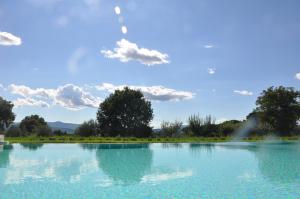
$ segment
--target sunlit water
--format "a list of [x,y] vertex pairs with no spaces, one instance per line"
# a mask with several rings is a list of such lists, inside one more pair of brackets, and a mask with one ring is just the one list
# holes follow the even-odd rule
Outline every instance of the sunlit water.
[[168,144],[112,145],[76,144],[13,145],[13,148],[0,151],[0,198],[6,199],[23,198],[132,198],[171,198],[232,199],[263,199],[270,198],[279,199],[300,198],[300,145],[296,143],[217,143],[215,144]]

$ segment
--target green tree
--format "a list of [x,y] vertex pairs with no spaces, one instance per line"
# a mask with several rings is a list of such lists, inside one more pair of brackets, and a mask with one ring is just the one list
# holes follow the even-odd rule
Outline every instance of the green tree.
[[19,127],[15,125],[11,125],[7,130],[5,133],[6,136],[9,137],[17,137],[22,136],[22,132],[20,128]]
[[161,128],[160,132],[161,136],[166,137],[178,137],[181,131],[182,126],[182,122],[178,121],[171,122],[167,122],[163,121],[161,124]]
[[0,132],[3,131],[11,125],[15,119],[15,115],[12,111],[13,107],[14,106],[12,102],[4,100],[1,96],[0,98]]
[[259,96],[256,102],[257,107],[255,111],[259,113],[261,121],[267,124],[278,134],[284,136],[291,135],[291,133],[295,128],[297,126],[297,122],[300,118],[300,92],[290,87],[286,87],[280,86],[278,87],[271,87],[266,90],[262,92],[261,96]]
[[101,103],[97,113],[97,120],[100,134],[104,136],[125,136],[146,137],[151,135],[153,129],[148,125],[153,118],[153,111],[151,107],[151,103],[145,99],[141,91],[129,89],[130,88],[126,87],[122,90],[117,90],[107,98]]
[[90,121],[84,122],[75,130],[75,134],[81,136],[96,136],[97,134],[97,125],[96,121],[92,120],[88,120]]
[[204,122],[202,118],[198,115],[191,115],[188,119],[188,129],[194,134],[192,135],[198,136],[202,136],[203,134],[203,126]]
[[[32,116],[27,116],[21,121],[20,125],[20,129],[21,129],[23,134],[26,135],[37,134],[42,135],[46,134],[45,135],[49,133],[49,128],[45,120],[41,117],[37,115],[30,115]],[[44,130],[47,132],[42,132]]]
[[237,120],[229,120],[227,121],[222,122],[224,123],[219,124],[219,130],[223,137],[224,136],[229,136],[233,134],[234,132],[235,131],[241,127],[242,123],[241,121]]

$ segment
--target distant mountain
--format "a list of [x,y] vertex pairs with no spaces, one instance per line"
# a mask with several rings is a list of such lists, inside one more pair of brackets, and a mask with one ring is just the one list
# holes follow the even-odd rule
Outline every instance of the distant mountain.
[[55,122],[47,122],[50,127],[54,130],[58,130],[65,131],[70,134],[73,133],[74,133],[75,130],[79,125],[80,124],[66,123],[58,121]]

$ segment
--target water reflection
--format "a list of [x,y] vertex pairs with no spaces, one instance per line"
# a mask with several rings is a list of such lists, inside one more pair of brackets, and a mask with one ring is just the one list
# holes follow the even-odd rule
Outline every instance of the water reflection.
[[9,156],[13,148],[13,146],[11,145],[0,145],[0,168],[4,168],[8,166],[9,164]]
[[117,183],[125,184],[129,184],[136,183],[140,182],[143,176],[150,172],[151,167],[152,163],[153,153],[148,144],[102,144],[104,145],[99,145],[97,150],[96,155],[98,162],[99,168],[107,175]]
[[178,149],[182,148],[183,145],[180,143],[162,143],[162,148],[174,148]]
[[20,145],[25,149],[27,149],[35,151],[43,147],[43,144],[39,143],[40,144],[35,144],[29,143],[31,144],[27,143],[21,143]]
[[254,154],[258,162],[258,166],[259,170],[263,177],[273,182],[284,183],[292,183],[300,180],[300,147],[299,143],[285,142],[278,142],[276,143],[256,143],[239,145],[239,144],[235,145],[235,144],[222,145],[222,147],[233,149],[237,149],[248,150]]
[[208,153],[212,153],[215,148],[215,144],[211,143],[190,143],[189,146],[190,151],[195,154],[198,153],[196,154],[200,153],[199,154],[204,152]]

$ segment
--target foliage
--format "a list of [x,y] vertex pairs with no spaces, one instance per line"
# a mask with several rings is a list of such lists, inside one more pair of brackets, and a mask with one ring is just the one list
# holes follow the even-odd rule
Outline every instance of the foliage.
[[[161,138],[145,138],[123,137],[102,137],[98,136],[92,137],[84,137],[72,135],[68,135],[66,136],[59,136],[39,137],[35,136],[17,137],[6,137],[6,141],[8,141],[11,143],[186,143],[209,142],[227,142],[231,140],[231,137],[175,137],[169,138],[171,137]],[[264,136],[254,136],[243,139],[245,141],[257,141],[264,140]],[[298,141],[300,138],[299,136],[291,136],[287,137],[281,137],[278,139],[285,140],[293,140]]]
[[198,115],[193,115],[189,117],[188,122],[188,128],[192,133],[193,135],[198,136],[216,136],[218,131],[218,125],[215,124],[215,119],[210,115],[209,115],[204,118],[202,118]]
[[96,136],[97,134],[97,125],[96,121],[92,120],[88,120],[90,121],[84,122],[75,130],[75,134],[81,136]]
[[15,119],[15,115],[12,111],[13,107],[14,106],[12,102],[8,101],[7,101],[1,97],[0,98],[0,133],[10,126],[13,122]]
[[194,135],[198,136],[202,135],[202,129],[203,123],[204,123],[202,118],[198,115],[191,115],[188,119],[188,127],[189,129]]
[[182,126],[182,122],[178,121],[174,121],[173,123],[171,122],[167,122],[163,121],[161,124],[161,126],[160,135],[164,137],[178,137],[181,131]]
[[34,129],[33,134],[38,135],[36,136],[41,136],[43,137],[52,135],[52,131],[50,127],[47,125],[38,125],[40,126],[36,126]]
[[22,136],[22,132],[20,128],[18,126],[14,125],[13,125],[9,127],[5,133],[6,136],[11,137],[17,137]]
[[261,96],[259,96],[256,102],[257,107],[255,111],[257,112],[262,122],[267,124],[279,135],[291,135],[291,132],[297,127],[297,122],[300,118],[300,91],[296,91],[294,88],[279,86],[281,87],[271,87],[266,90],[262,92]]
[[21,121],[20,126],[21,131],[22,129],[22,134],[25,135],[30,135],[35,134],[39,136],[48,136],[51,134],[51,130],[45,120],[41,117],[37,115],[30,115],[32,116],[27,116]]
[[129,89],[130,88],[126,87],[122,90],[117,90],[107,98],[101,103],[97,113],[97,119],[99,131],[102,136],[126,136],[145,137],[150,136],[152,132],[152,128],[149,126],[150,122],[153,118],[153,111],[151,107],[151,103],[145,99],[141,91]]
[[235,130],[236,130],[241,127],[242,122],[238,120],[228,120],[230,121],[226,121],[220,124],[219,125],[219,132],[220,132],[222,136],[229,136],[233,134]]
[[60,136],[67,135],[67,132],[65,131],[63,131],[59,129],[55,130],[51,133],[55,136]]

